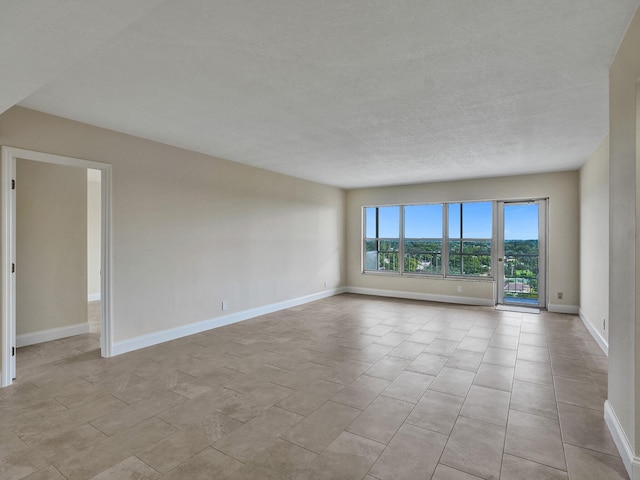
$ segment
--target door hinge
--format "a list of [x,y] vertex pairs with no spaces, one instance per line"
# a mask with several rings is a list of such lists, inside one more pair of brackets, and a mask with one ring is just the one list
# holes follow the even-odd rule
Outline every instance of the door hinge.
[[11,272],[11,273],[15,273],[15,263],[12,263]]
[[12,356],[15,356],[15,347],[12,347]]
[[16,182],[15,179],[12,179],[11,182],[11,189],[14,190],[15,190],[16,186]]

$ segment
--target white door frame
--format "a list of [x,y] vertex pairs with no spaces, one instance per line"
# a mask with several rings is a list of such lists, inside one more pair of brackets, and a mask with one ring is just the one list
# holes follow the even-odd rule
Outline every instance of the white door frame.
[[503,265],[500,259],[504,258],[504,206],[533,203],[538,203],[538,246],[539,252],[538,275],[538,303],[535,307],[542,308],[547,308],[548,297],[547,286],[547,264],[548,260],[547,249],[547,239],[548,235],[547,226],[547,219],[548,199],[543,198],[529,200],[497,201],[497,254],[498,260],[496,263],[496,285],[497,293],[496,300],[498,304],[504,304],[504,280]]
[[12,184],[16,179],[16,162],[17,158],[53,164],[101,170],[101,243],[101,335],[100,344],[102,357],[110,357],[112,353],[112,330],[111,313],[112,309],[111,258],[111,185],[112,173],[110,164],[4,146],[1,149],[1,166],[2,178],[0,184],[0,192],[2,200],[1,215],[1,239],[2,245],[0,274],[2,282],[2,301],[1,322],[2,342],[0,387],[10,386],[15,375],[15,355],[13,355],[16,344],[15,313],[16,295],[15,273],[11,272],[16,260],[16,196]]

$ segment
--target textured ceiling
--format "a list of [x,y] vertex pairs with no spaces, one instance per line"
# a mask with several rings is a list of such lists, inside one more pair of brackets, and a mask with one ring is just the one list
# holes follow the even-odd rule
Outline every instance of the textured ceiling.
[[95,125],[318,182],[348,188],[401,184],[574,169],[580,167],[608,132],[608,66],[640,0],[523,0],[307,1],[292,0],[54,1],[0,1],[0,58],[4,68],[0,80],[0,112],[16,104]]

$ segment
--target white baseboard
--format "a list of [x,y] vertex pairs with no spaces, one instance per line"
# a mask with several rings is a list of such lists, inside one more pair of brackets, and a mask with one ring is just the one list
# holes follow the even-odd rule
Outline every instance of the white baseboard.
[[24,334],[16,336],[16,347],[22,347],[27,346],[68,337],[88,333],[90,327],[88,323],[82,323],[73,325]]
[[92,294],[88,294],[88,300],[89,302],[93,301],[97,301],[101,300],[101,294],[99,293],[94,293]]
[[367,295],[389,297],[416,300],[450,303],[457,304],[483,306],[495,306],[495,301],[492,299],[488,299],[472,297],[455,296],[413,292],[364,288],[358,287],[346,287],[346,292],[349,293]]
[[546,309],[550,312],[568,314],[579,315],[579,307],[575,305],[569,305],[553,304],[549,303]]
[[608,399],[604,406],[604,414],[605,420],[627,471],[631,480],[636,480],[640,479],[640,458],[635,455],[627,436],[623,429],[615,412]]
[[251,309],[177,327],[159,331],[113,343],[111,351],[112,357],[139,349],[155,345],[198,333],[271,313],[347,292],[345,288],[337,288],[306,296]]
[[593,325],[588,318],[582,309],[579,309],[579,314],[580,318],[587,329],[592,336],[606,355],[608,356],[608,342],[601,334]]

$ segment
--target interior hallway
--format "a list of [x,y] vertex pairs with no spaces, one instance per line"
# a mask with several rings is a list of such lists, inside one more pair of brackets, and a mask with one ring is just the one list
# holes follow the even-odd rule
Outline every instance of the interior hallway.
[[538,315],[496,311],[491,309],[350,295],[341,295],[108,359],[100,358],[96,333],[18,349],[18,378],[12,387],[0,390],[0,477],[4,479],[210,479],[397,479],[420,478],[439,480],[508,479],[611,479],[628,478],[603,419],[603,402],[607,394],[607,359],[576,316],[545,313]]

